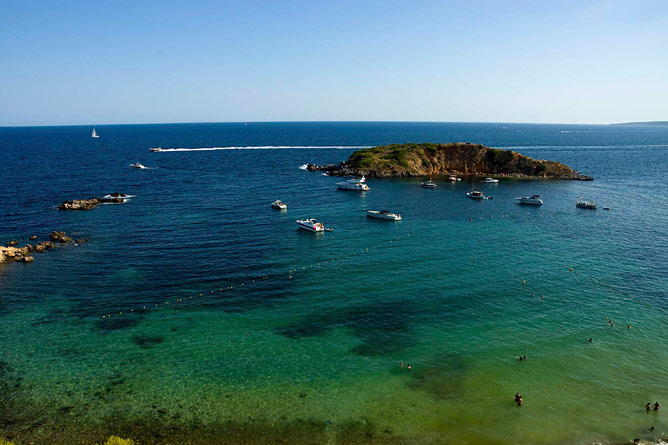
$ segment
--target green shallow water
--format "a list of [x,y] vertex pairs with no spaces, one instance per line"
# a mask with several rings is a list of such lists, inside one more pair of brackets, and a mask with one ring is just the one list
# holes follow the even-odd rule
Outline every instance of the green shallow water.
[[[437,190],[422,190],[418,180],[369,180],[369,194],[336,192],[335,179],[297,169],[304,161],[331,162],[347,157],[352,149],[234,150],[165,153],[145,160],[137,157],[138,130],[170,136],[168,129],[116,129],[124,138],[107,147],[107,154],[160,167],[143,173],[110,167],[105,177],[96,167],[42,186],[54,196],[34,196],[19,188],[17,204],[3,204],[3,237],[22,239],[58,228],[92,240],[87,244],[62,246],[36,257],[33,264],[6,264],[0,270],[0,435],[22,444],[98,444],[111,434],[134,438],[140,444],[278,443],[499,443],[623,443],[635,437],[655,441],[668,435],[666,412],[645,413],[646,401],[667,403],[668,351],[665,340],[668,333],[666,185],[660,180],[666,160],[665,147],[654,144],[630,149],[627,140],[640,137],[628,130],[592,128],[608,138],[624,140],[626,146],[599,148],[584,140],[579,148],[545,145],[545,130],[526,127],[522,137],[538,139],[522,149],[534,157],[563,160],[598,178],[592,182],[502,180],[500,184],[479,186],[495,199],[479,203],[466,199],[470,178],[454,185],[437,178]],[[122,206],[102,206],[90,212],[62,213],[43,203],[89,194],[112,186],[137,196]],[[318,216],[336,230],[318,236],[296,230],[295,218]],[[405,219],[397,224],[366,219],[365,209],[399,210]],[[594,198],[613,210],[578,211],[573,204],[578,195]],[[517,206],[513,197],[541,192],[546,202],[540,209]],[[173,146],[208,146],[182,135],[190,126],[175,131]],[[238,145],[291,145],[273,134],[271,141],[229,142]],[[273,212],[267,205],[278,197],[289,203],[288,212]],[[624,174],[635,161],[646,175],[635,179]],[[34,158],[55,160],[61,151],[38,152]],[[512,403],[515,391],[524,395],[522,408]],[[658,197],[651,205],[644,199],[650,190]],[[356,145],[374,142],[353,138]]]

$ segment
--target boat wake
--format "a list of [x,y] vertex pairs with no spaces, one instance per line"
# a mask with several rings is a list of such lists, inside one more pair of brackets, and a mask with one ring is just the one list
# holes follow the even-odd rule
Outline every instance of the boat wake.
[[307,145],[309,146],[239,146],[217,147],[187,148],[164,148],[159,151],[162,152],[177,152],[200,151],[232,150],[264,150],[287,149],[355,149],[370,148],[371,146],[317,146]]
[[299,166],[299,169],[303,170],[307,170],[308,169],[308,165],[306,164],[301,164],[303,165]]

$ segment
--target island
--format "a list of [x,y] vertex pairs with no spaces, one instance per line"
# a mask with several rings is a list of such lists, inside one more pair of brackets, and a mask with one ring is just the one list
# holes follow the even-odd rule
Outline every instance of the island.
[[497,149],[471,143],[408,143],[406,144],[394,144],[363,149],[354,152],[349,159],[338,164],[319,166],[312,164],[308,165],[308,170],[319,170],[335,176],[362,175],[379,178],[442,175],[500,176],[522,178],[540,178],[578,180],[590,180],[594,178],[581,174],[560,162],[533,159],[513,151]]

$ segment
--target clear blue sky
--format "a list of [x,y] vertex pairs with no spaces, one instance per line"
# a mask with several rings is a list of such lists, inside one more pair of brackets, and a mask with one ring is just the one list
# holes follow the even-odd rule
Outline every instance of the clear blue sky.
[[595,1],[333,1],[306,0],[302,1],[24,1],[0,0],[0,125],[245,121],[356,120],[598,123],[668,119],[668,0]]

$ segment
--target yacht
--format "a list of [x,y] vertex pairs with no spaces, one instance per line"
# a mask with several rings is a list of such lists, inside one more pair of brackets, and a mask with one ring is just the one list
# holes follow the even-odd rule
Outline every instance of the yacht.
[[543,204],[543,200],[541,199],[541,195],[533,195],[529,197],[522,197],[514,198],[517,200],[519,204],[536,205],[541,205]]
[[576,203],[576,207],[578,208],[589,209],[595,209],[597,208],[597,204],[595,204],[593,200],[591,201],[585,201],[581,199],[580,197]]
[[430,179],[426,182],[422,182],[421,184],[423,188],[435,188],[438,186]]
[[492,177],[487,177],[481,182],[488,183],[498,183],[499,181],[498,179],[490,178]]
[[138,162],[137,162],[133,164],[130,164],[130,167],[137,169],[146,169],[147,167],[142,164]]
[[91,137],[94,138],[99,138],[99,136],[96,132],[95,126],[92,131]]
[[339,189],[348,190],[367,191],[371,189],[365,184],[366,179],[365,179],[364,175],[359,179],[353,178],[342,182],[336,183]]
[[287,209],[287,205],[280,200],[275,200],[271,205],[272,208],[280,210],[285,210]]
[[461,178],[458,178],[457,175],[450,175],[449,180],[452,182],[461,181]]
[[153,147],[155,148],[150,148],[150,151],[153,152],[158,152],[162,151],[162,148],[160,147]]
[[323,222],[320,222],[313,218],[298,220],[296,222],[300,228],[308,231],[315,232],[322,232],[325,230]]
[[473,191],[467,193],[467,196],[472,199],[477,200],[483,200],[487,199],[482,192],[474,190],[471,190]]
[[373,218],[382,219],[386,220],[401,221],[402,218],[400,214],[396,214],[392,213],[387,210],[377,211],[371,210],[367,210],[367,216]]

